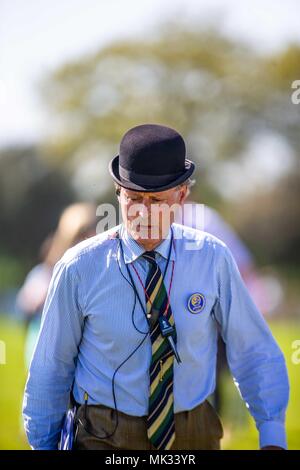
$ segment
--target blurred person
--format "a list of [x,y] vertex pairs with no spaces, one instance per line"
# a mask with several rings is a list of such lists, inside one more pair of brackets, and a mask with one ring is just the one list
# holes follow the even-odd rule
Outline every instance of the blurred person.
[[[223,431],[221,421],[206,398],[214,391],[218,328],[226,344],[230,368],[258,428],[260,447],[267,450],[286,448],[285,417],[289,388],[284,358],[266,323],[249,296],[232,255],[224,243],[212,235],[174,222],[173,205],[184,203],[190,178],[195,166],[186,156],[184,139],[176,131],[166,126],[147,124],[132,128],[122,137],[119,154],[110,161],[109,170],[114,181],[123,219],[121,224],[71,248],[56,265],[44,307],[42,326],[31,364],[24,395],[23,415],[28,439],[32,449],[58,449],[63,421],[70,397],[75,410],[74,449],[131,450],[174,450],[219,449]],[[152,211],[163,208],[162,217],[152,217]]]
[[[175,218],[175,222],[210,233],[224,242],[230,250],[236,262],[241,275],[250,294],[257,307],[264,315],[268,314],[270,302],[268,298],[269,294],[268,290],[264,287],[264,283],[257,270],[252,254],[245,244],[234,230],[221,216],[216,210],[206,205],[197,203],[190,198],[190,189],[188,189],[186,200],[182,211],[177,211]],[[220,384],[223,374],[228,371],[225,344],[220,334],[218,340],[217,368],[216,377],[216,387],[212,398],[214,406],[217,412],[221,413],[223,404]]]
[[23,315],[26,326],[25,353],[25,360],[26,366],[28,369],[32,355],[39,331],[42,313],[54,266],[68,248],[89,237],[95,235],[96,231],[96,207],[90,203],[75,203],[65,208],[60,217],[57,228],[54,234],[50,234],[43,243],[40,250],[40,258],[41,262],[31,269],[26,278],[17,296],[17,306]]
[[270,294],[264,282],[264,278],[260,274],[257,268],[252,254],[249,249],[236,232],[222,217],[217,211],[208,205],[200,204],[190,199],[190,191],[188,193],[183,212],[178,211],[175,217],[175,222],[210,233],[223,241],[230,250],[236,262],[242,277],[257,307],[264,315],[268,316],[274,307]]

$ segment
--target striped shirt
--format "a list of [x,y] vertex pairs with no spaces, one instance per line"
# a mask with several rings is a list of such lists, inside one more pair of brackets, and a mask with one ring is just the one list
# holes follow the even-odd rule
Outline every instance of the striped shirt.
[[[68,402],[70,389],[75,377],[73,392],[77,402],[83,403],[84,391],[89,395],[88,404],[102,404],[113,408],[112,379],[115,371],[136,348],[140,346],[118,371],[115,378],[115,391],[118,410],[130,415],[143,416],[148,414],[149,386],[149,367],[151,359],[151,344],[145,312],[145,294],[134,269],[133,264],[145,285],[149,265],[141,255],[145,250],[129,234],[122,223],[112,229],[88,239],[69,249],[55,267],[44,308],[40,332],[31,363],[24,396],[23,411],[26,433],[33,449],[57,449],[62,421]],[[174,270],[170,301],[177,331],[177,347],[182,363],[174,362],[174,412],[192,409],[202,402],[214,391],[218,329],[226,343],[228,363],[241,394],[256,422],[260,437],[260,446],[275,445],[286,447],[284,421],[289,389],[284,358],[265,321],[253,303],[242,280],[233,257],[225,244],[215,237],[205,232],[173,223],[167,238],[155,248],[157,262],[163,273],[167,262],[172,232],[174,239],[170,252],[170,262],[164,281],[168,291],[173,263]],[[142,304],[138,300],[130,285],[126,265],[130,271]],[[120,230],[120,240],[113,237],[116,230]]]

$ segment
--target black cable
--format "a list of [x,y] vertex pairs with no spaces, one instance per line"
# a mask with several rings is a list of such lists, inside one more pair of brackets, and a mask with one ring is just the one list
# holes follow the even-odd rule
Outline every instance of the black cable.
[[[132,279],[130,271],[129,273],[132,283],[130,282],[122,272],[121,267],[118,260],[118,266],[120,273],[122,276],[131,287],[133,289],[135,298],[134,299],[134,307],[132,311],[132,322],[134,327],[138,332],[142,334],[146,334],[150,333],[150,326],[147,332],[143,332],[139,330],[134,321],[134,315],[136,302],[136,298],[138,298],[140,304],[144,314],[145,314],[143,304],[142,306],[141,301]],[[123,249],[120,238],[119,240],[118,251],[119,251],[121,247],[122,255],[122,257],[124,261],[124,264],[126,264],[125,262]],[[147,317],[146,316],[147,324],[149,324]]]
[[[134,304],[132,309],[131,316],[132,323],[134,327],[139,333],[144,335],[144,337],[138,345],[130,354],[115,370],[112,379],[112,392],[114,404],[114,407],[116,411],[116,422],[115,427],[111,433],[106,433],[104,429],[105,436],[100,436],[92,431],[88,420],[87,411],[87,400],[85,400],[84,407],[85,405],[84,413],[85,425],[80,418],[76,418],[76,422],[79,423],[88,434],[100,440],[107,439],[114,435],[118,427],[118,411],[116,398],[115,391],[115,377],[120,368],[131,358],[142,345],[150,332],[150,326],[148,332],[143,332],[139,330],[135,324],[134,319],[134,315],[136,304],[136,298],[138,298],[139,302],[148,324],[149,326],[149,321],[145,310],[140,298],[131,274],[129,268],[125,262],[124,253],[121,241],[119,237],[119,232],[117,232],[117,237],[119,242],[117,251],[116,255],[118,266],[120,273],[133,290],[135,295],[134,300]],[[126,278],[122,272],[120,264],[118,258],[118,252],[121,247],[122,254],[122,258],[127,269],[128,274],[130,278],[131,282]],[[165,268],[163,276],[163,282],[165,277],[167,270],[169,264],[173,240],[173,231],[171,227],[171,239],[170,246],[168,254],[167,262]]]
[[[116,421],[114,429],[111,433],[106,433],[104,429],[105,436],[100,436],[91,430],[91,427],[88,420],[87,411],[87,401],[85,401],[84,418],[85,422],[84,424],[80,418],[76,418],[76,422],[81,425],[86,432],[90,435],[100,440],[107,439],[113,436],[117,430],[119,421],[118,418],[118,411],[116,398],[115,391],[115,377],[118,371],[135,353],[142,345],[148,335],[150,330],[146,332],[141,332],[136,326],[134,322],[134,315],[136,304],[136,291],[132,285],[128,280],[123,274],[118,260],[118,252],[117,255],[117,261],[120,272],[122,276],[129,284],[133,288],[134,294],[134,302],[131,314],[131,318],[133,326],[139,333],[144,334],[144,338],[142,340],[138,345],[130,354],[115,370],[112,379],[112,392],[114,404],[114,407],[116,411]],[[118,249],[122,243],[119,238],[119,244]]]
[[77,418],[77,422],[81,425],[86,432],[96,438],[101,440],[110,438],[114,435],[118,427],[119,422],[118,417],[118,411],[115,392],[115,378],[116,374],[121,367],[130,359],[141,346],[145,340],[148,335],[148,332],[144,337],[140,343],[124,361],[118,366],[113,375],[112,382],[112,390],[114,405],[116,412],[116,422],[115,427],[111,433],[107,433],[103,430],[106,434],[104,436],[100,436],[92,431],[88,420],[87,411],[87,404],[85,401],[84,407],[85,405],[84,413],[85,425],[81,419]]
[[[131,281],[131,287],[133,288],[136,295],[138,299],[143,312],[146,318],[148,323],[149,323],[149,321],[147,317],[147,314],[141,301],[137,290],[130,271],[129,268],[125,262],[124,260],[124,263],[126,266],[127,271]],[[171,239],[170,244],[167,261],[164,272],[162,281],[164,282],[165,276],[169,265],[171,252],[173,241],[173,231],[171,226]],[[123,260],[124,258],[124,254],[122,245],[120,240],[120,245],[122,250]]]

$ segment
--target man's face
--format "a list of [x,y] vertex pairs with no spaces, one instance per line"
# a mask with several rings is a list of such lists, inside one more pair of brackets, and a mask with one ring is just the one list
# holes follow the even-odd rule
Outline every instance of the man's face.
[[157,244],[167,236],[170,226],[174,220],[174,213],[178,207],[182,205],[187,193],[187,186],[180,186],[182,187],[173,188],[169,190],[160,192],[146,192],[134,191],[123,188],[121,188],[119,199],[121,207],[123,220],[127,229],[134,238],[140,243],[145,246],[155,243]]

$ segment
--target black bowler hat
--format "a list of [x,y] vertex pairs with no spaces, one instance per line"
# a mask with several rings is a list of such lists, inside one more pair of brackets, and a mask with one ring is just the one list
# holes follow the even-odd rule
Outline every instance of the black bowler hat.
[[157,192],[170,189],[186,181],[192,174],[195,168],[194,163],[186,158],[186,154],[185,143],[181,135],[175,130],[165,126],[153,124],[143,124],[135,127],[129,130],[123,137],[121,141],[119,154],[110,161],[109,170],[114,180],[121,186],[127,189],[146,192]]

